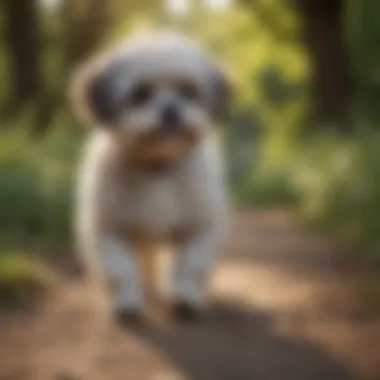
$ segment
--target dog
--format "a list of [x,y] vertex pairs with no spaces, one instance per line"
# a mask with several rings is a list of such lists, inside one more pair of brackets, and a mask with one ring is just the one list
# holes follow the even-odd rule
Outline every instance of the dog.
[[110,290],[112,309],[115,315],[125,321],[141,319],[147,295],[145,283],[152,273],[144,274],[140,259],[144,257],[154,258],[162,244],[170,244],[178,254],[172,277],[172,311],[179,319],[200,316],[207,306],[207,281],[218,258],[228,230],[228,203],[219,137],[219,127],[228,115],[231,94],[229,80],[221,68],[193,41],[179,34],[168,32],[154,32],[143,36],[131,38],[103,56],[86,62],[74,74],[71,89],[71,99],[78,120],[94,126],[84,151],[78,175],[76,214],[76,232],[79,252],[90,272],[102,276]]

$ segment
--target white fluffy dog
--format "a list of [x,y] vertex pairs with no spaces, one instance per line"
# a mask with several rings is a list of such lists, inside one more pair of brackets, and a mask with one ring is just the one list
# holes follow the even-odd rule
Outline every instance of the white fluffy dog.
[[125,320],[142,316],[145,294],[143,268],[139,263],[140,257],[153,254],[163,244],[169,243],[179,251],[173,277],[173,309],[176,316],[183,317],[197,316],[206,304],[206,280],[216,260],[226,233],[226,219],[227,203],[217,137],[217,126],[226,114],[229,93],[225,76],[197,46],[182,36],[165,33],[156,33],[124,44],[102,58],[85,65],[74,75],[72,98],[73,104],[80,119],[95,125],[83,158],[79,178],[77,206],[77,228],[80,251],[90,269],[100,270],[109,285],[115,314]]

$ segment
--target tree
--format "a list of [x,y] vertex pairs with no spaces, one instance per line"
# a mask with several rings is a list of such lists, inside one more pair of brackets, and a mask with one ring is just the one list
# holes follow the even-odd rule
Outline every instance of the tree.
[[302,28],[301,28],[304,41],[309,54],[312,73],[312,77],[317,103],[322,113],[330,119],[346,126],[349,119],[349,114],[351,98],[351,88],[348,71],[348,58],[346,55],[346,48],[343,41],[343,29],[344,5],[343,0],[298,0],[298,10],[301,17]]
[[6,24],[5,28],[6,36],[6,40],[9,50],[12,76],[14,85],[16,105],[23,105],[27,102],[36,98],[40,93],[42,89],[42,76],[40,64],[39,49],[40,46],[38,24],[38,6],[36,0],[6,0],[5,5],[6,16],[5,18]]
[[64,39],[66,47],[66,64],[69,69],[95,51],[101,44],[104,40],[109,29],[111,22],[115,4],[114,0],[67,0],[62,2],[62,11],[64,34]]

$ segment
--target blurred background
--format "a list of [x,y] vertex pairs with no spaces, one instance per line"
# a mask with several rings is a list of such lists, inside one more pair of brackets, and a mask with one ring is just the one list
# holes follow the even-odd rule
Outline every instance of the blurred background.
[[214,51],[226,63],[232,77],[235,93],[234,109],[225,132],[231,194],[237,204],[259,207],[290,206],[296,210],[300,219],[322,228],[348,245],[363,260],[380,260],[380,153],[379,148],[380,50],[378,43],[380,36],[379,7],[375,1],[353,0],[196,0],[142,0],[136,1],[108,0],[4,0],[0,8],[0,246],[2,253],[21,251],[59,253],[70,249],[71,190],[76,160],[85,132],[73,119],[66,101],[68,76],[77,63],[136,29],[151,26],[170,26],[185,31]]
[[[365,0],[1,0],[0,5],[0,379],[41,380],[172,380],[313,379],[338,380],[380,380],[380,275],[380,2]],[[168,26],[184,31],[213,52],[225,64],[234,87],[234,109],[223,131],[230,193],[234,206],[229,253],[217,271],[212,287],[213,300],[222,301],[210,323],[188,326],[160,327],[131,336],[104,326],[94,289],[70,277],[73,254],[72,224],[73,188],[79,152],[88,131],[74,120],[67,102],[67,80],[77,64],[135,31],[149,27]],[[57,290],[38,313],[17,313],[51,289]]]

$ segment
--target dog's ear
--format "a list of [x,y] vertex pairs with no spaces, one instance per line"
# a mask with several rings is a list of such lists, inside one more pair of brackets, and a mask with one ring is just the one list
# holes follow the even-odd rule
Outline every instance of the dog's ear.
[[226,71],[219,67],[213,67],[211,78],[211,95],[212,109],[215,119],[219,122],[223,121],[228,118],[230,114],[232,95],[232,91],[231,86],[230,79]]
[[120,63],[110,63],[103,59],[99,59],[83,65],[75,70],[71,80],[69,92],[70,98],[75,115],[80,120],[86,123],[92,123],[104,125],[110,125],[115,120],[119,113],[122,106],[122,101],[117,90],[117,74],[120,70]]

